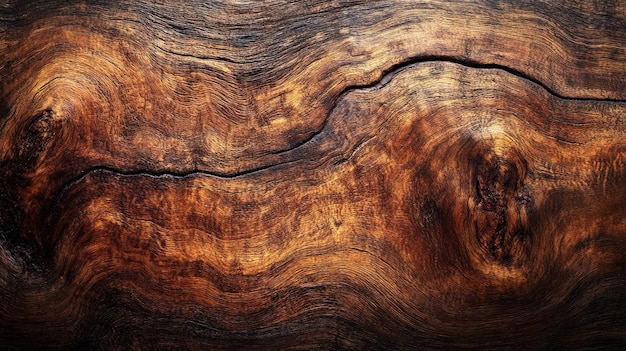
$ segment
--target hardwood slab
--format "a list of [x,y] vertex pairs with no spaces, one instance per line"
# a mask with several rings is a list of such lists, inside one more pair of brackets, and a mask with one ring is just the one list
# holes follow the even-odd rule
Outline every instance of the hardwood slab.
[[620,349],[626,346],[626,75],[626,7],[621,2],[397,1],[285,1],[129,2],[8,2],[0,7],[0,344],[7,349],[400,349]]

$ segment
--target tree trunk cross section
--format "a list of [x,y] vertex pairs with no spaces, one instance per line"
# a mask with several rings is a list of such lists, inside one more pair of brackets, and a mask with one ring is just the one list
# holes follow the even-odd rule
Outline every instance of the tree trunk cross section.
[[142,1],[14,1],[0,4],[0,349],[291,349],[626,349],[626,3],[619,1],[300,1]]

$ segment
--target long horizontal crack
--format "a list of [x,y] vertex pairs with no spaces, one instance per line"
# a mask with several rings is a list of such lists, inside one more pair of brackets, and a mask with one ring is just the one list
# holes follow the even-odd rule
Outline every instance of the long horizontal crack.
[[[481,69],[495,69],[504,71],[520,79],[527,81],[540,87],[553,96],[560,99],[570,101],[581,101],[612,102],[626,105],[626,100],[589,98],[573,98],[560,95],[539,81],[515,69],[505,66],[446,56],[419,56],[403,61],[388,68],[382,72],[379,79],[368,84],[347,86],[333,101],[333,107],[329,110],[325,119],[318,129],[308,137],[289,148],[273,152],[274,155],[285,154],[296,150],[305,146],[317,136],[326,128],[329,117],[335,110],[339,102],[347,94],[353,91],[385,86],[398,72],[415,65],[432,62],[444,62],[456,64],[470,68]],[[176,172],[164,170],[157,171],[145,170],[121,170],[106,166],[97,166],[89,168],[62,185],[61,191],[80,181],[92,173],[101,171],[131,176],[141,175],[155,177],[162,177],[167,176],[180,178],[198,175],[203,175],[227,179],[231,179],[255,173],[298,161],[296,160],[289,160],[278,163],[267,164],[241,171],[225,172],[192,169],[188,171]]]
[[557,92],[539,80],[516,69],[503,65],[492,63],[485,63],[467,58],[460,58],[452,56],[445,56],[433,55],[431,56],[420,56],[408,59],[392,66],[383,72],[380,79],[374,83],[359,87],[349,87],[345,90],[352,90],[357,89],[370,88],[388,80],[390,76],[394,75],[400,71],[411,66],[423,63],[436,62],[451,63],[475,69],[492,69],[504,71],[518,78],[536,85],[540,87],[551,95],[559,99],[568,101],[591,102],[605,102],[626,103],[626,100],[609,98],[585,98],[566,96]]
[[173,178],[178,179],[200,175],[224,179],[233,179],[260,172],[269,169],[295,162],[296,161],[286,161],[267,165],[262,165],[258,167],[235,173],[218,172],[194,169],[180,172],[162,170],[164,171],[136,170],[121,170],[108,166],[96,166],[88,168],[75,177],[63,184],[60,194],[66,189],[88,177],[90,175],[98,172],[115,174],[123,176],[144,176],[154,178]]

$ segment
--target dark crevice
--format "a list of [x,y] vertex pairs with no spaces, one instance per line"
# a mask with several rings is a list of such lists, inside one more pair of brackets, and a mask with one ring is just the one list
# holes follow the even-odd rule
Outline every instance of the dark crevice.
[[284,154],[297,149],[303,146],[311,141],[323,132],[327,125],[329,117],[333,113],[337,106],[338,102],[342,99],[343,94],[341,94],[334,102],[331,109],[330,109],[319,128],[306,138],[297,142],[290,146],[286,148],[272,151],[268,153],[272,155],[277,155]]
[[94,166],[83,171],[77,176],[66,182],[60,189],[65,189],[76,183],[80,182],[91,174],[100,172],[105,173],[111,173],[123,176],[144,176],[154,178],[167,178],[178,179],[202,175],[212,177],[226,179],[233,179],[256,173],[272,168],[291,163],[296,161],[286,161],[268,165],[264,165],[243,171],[231,173],[199,170],[195,169],[187,171],[175,172],[177,171],[165,171],[135,170],[121,170],[108,166]]
[[[477,69],[492,69],[504,71],[518,78],[529,82],[540,87],[553,96],[563,100],[584,102],[585,101],[626,103],[626,100],[608,99],[575,98],[567,97],[557,93],[541,82],[515,69],[509,67],[491,63],[482,63],[471,59],[448,56],[418,56],[393,65],[382,72],[378,80],[367,84],[348,86],[334,99],[325,119],[318,129],[305,139],[288,148],[269,153],[275,155],[288,153],[305,146],[324,131],[328,124],[329,117],[335,110],[341,100],[352,91],[359,90],[384,87],[398,73],[403,70],[419,64],[434,62],[446,62]],[[229,172],[210,171],[193,169],[188,171],[177,172],[167,171],[134,170],[126,171],[107,166],[95,166],[84,171],[64,184],[60,189],[64,189],[81,180],[91,173],[102,171],[130,176],[139,175],[154,177],[160,177],[169,176],[179,178],[197,175],[203,175],[227,179],[231,179],[251,174],[294,162],[297,160],[287,160],[279,163],[264,165],[241,171]]]
[[598,102],[607,102],[626,103],[626,100],[607,98],[580,98],[562,95],[537,79],[519,70],[503,65],[492,63],[484,63],[465,57],[461,57],[432,55],[430,56],[420,56],[409,59],[392,66],[383,72],[380,79],[376,82],[362,87],[350,87],[345,90],[350,90],[373,87],[377,85],[381,82],[385,82],[389,81],[388,76],[392,76],[404,69],[414,65],[431,62],[435,62],[452,63],[470,68],[481,69],[491,69],[504,71],[516,77],[540,87],[551,95],[562,100],[572,101],[587,102],[591,101]]
[[491,69],[504,71],[518,78],[540,87],[551,95],[559,99],[574,102],[603,102],[626,103],[626,100],[613,99],[609,98],[578,98],[561,95],[538,80],[519,71],[510,67],[491,63],[483,63],[473,60],[465,58],[462,59],[450,56],[418,56],[401,62],[390,67],[382,72],[379,79],[368,84],[347,86],[334,100],[333,104],[320,128],[305,139],[288,148],[272,152],[272,154],[280,154],[292,151],[306,144],[312,140],[323,131],[327,124],[328,118],[335,110],[339,102],[349,93],[356,90],[372,89],[375,88],[379,89],[383,87],[392,80],[394,76],[403,70],[419,64],[434,62],[452,63],[470,68],[481,69]]

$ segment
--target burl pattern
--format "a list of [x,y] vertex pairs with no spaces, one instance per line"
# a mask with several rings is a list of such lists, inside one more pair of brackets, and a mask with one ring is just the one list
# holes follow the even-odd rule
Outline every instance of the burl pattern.
[[619,1],[287,1],[15,1],[0,3],[0,349],[118,350],[207,349],[305,350],[316,349],[393,350],[443,349],[626,349],[626,3]]

